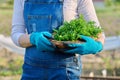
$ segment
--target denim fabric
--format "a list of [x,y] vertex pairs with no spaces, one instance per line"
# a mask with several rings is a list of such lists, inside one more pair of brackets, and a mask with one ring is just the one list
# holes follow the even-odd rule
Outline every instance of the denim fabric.
[[25,58],[26,60],[26,61],[23,66],[23,72],[22,79],[20,80],[80,80],[81,66],[81,62],[79,61],[80,57],[78,56],[79,57],[73,56],[75,57],[71,57],[58,61],[54,61],[50,60],[52,61],[46,60],[34,60],[34,61],[29,58]]
[[[81,66],[80,57],[81,56],[77,57],[73,54],[66,54],[58,51],[50,52],[44,52],[37,50],[36,46],[34,46],[26,48],[25,57],[23,67],[23,72],[21,80],[79,80],[79,78],[81,71]],[[52,32],[53,29],[58,27],[63,24],[63,0],[25,0],[24,9],[24,17],[26,28],[26,29],[28,33],[29,34],[33,32],[40,32],[45,31]]]

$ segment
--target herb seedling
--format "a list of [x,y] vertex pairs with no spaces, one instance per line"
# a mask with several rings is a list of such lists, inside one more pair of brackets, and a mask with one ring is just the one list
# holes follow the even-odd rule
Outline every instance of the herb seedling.
[[102,32],[102,29],[100,27],[96,26],[95,27],[95,22],[91,21],[87,22],[81,14],[80,17],[76,19],[72,20],[69,22],[64,22],[63,25],[60,26],[59,29],[54,29],[53,32],[54,39],[58,41],[75,41],[79,39],[81,34],[82,35],[88,36],[94,38],[98,38],[98,34]]

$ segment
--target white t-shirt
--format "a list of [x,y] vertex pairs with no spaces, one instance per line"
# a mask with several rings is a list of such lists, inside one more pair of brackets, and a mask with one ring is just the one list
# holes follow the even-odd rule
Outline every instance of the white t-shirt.
[[[96,15],[96,14],[93,4],[92,0],[64,0],[63,5],[63,9],[64,21],[69,21],[73,19],[74,19],[80,15],[78,14],[83,14],[85,19],[87,20],[85,21],[92,21],[96,22],[96,25],[99,26],[100,26],[98,19]],[[26,31],[24,21],[23,15],[24,5],[24,1],[26,0],[14,0],[14,8],[13,15],[12,24],[12,28],[11,37],[14,43],[18,46],[20,46],[19,41],[18,41],[21,35],[26,34]]]

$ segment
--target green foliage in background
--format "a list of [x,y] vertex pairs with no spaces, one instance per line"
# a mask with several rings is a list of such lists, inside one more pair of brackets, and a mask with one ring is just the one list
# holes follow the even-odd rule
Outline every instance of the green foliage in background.
[[7,0],[6,3],[10,5],[13,5],[14,0]]
[[23,60],[23,56],[18,55],[14,53],[12,53],[3,48],[3,50],[1,50],[0,59],[1,63],[0,61],[0,76],[12,76],[21,75],[22,73],[22,68]]
[[[8,76],[15,75],[13,76],[17,75],[21,75],[22,73],[22,68],[23,60],[20,58],[19,58],[15,60],[12,60],[9,62],[8,63],[6,66],[1,66],[0,64],[0,76]],[[3,68],[3,69],[2,70],[2,68]]]
[[115,0],[115,2],[120,3],[120,0]]
[[112,6],[113,4],[113,0],[105,0],[105,5],[108,6]]
[[120,4],[120,0],[115,0],[114,2],[115,6],[119,6]]
[[[0,53],[0,75],[0,80],[2,80],[4,79],[2,78],[1,77],[3,77],[7,78],[5,77],[16,76],[17,77],[18,75],[18,78],[19,78],[19,75],[23,74],[22,73],[22,66],[24,61],[23,60],[24,57],[20,55],[19,55],[16,53],[12,52],[5,48],[2,48],[1,46]],[[21,80],[19,79],[13,78],[15,79],[7,79],[9,78],[5,79],[3,80]]]
[[14,1],[15,0],[0,0],[0,4],[4,4],[13,5]]
[[105,5],[109,7],[111,6],[115,6],[120,5],[120,0],[105,0]]

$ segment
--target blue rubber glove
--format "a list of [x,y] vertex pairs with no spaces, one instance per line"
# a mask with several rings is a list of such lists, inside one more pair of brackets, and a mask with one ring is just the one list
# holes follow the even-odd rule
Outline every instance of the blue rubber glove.
[[87,42],[83,43],[76,43],[72,44],[74,43],[67,45],[71,48],[73,49],[66,50],[65,53],[71,53],[72,54],[77,53],[82,55],[89,54],[95,54],[99,52],[103,49],[102,44],[101,42],[96,41],[90,37],[81,35],[81,38]]
[[49,42],[48,38],[52,38],[52,37],[51,33],[47,32],[33,32],[32,34],[31,32],[30,38],[30,42],[31,44],[36,45],[37,49],[41,51],[54,51],[54,47],[50,41]]

